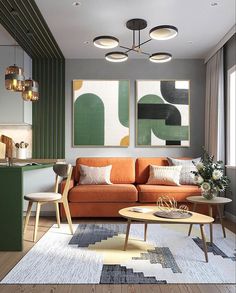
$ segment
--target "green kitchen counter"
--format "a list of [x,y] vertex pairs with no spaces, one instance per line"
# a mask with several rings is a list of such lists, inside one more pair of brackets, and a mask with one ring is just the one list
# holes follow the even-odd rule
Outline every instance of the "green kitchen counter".
[[43,165],[19,166],[0,166],[0,229],[1,233],[0,242],[0,251],[21,251],[23,248],[23,176],[24,172],[37,170],[44,168],[51,168],[54,164],[41,164]]

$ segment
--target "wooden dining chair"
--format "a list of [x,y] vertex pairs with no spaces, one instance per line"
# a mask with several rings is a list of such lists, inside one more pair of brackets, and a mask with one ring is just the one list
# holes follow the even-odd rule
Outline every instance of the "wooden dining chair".
[[[25,234],[28,224],[33,203],[36,203],[36,214],[34,232],[33,241],[35,242],[36,240],[38,227],[39,217],[41,205],[51,203],[55,204],[58,228],[60,228],[60,220],[59,207],[59,203],[63,204],[66,216],[69,226],[71,234],[73,234],[73,230],[71,217],[69,208],[68,199],[68,195],[71,177],[72,175],[72,166],[69,164],[55,164],[53,167],[53,171],[55,172],[56,176],[55,184],[54,188],[54,192],[46,192],[32,193],[24,196],[25,200],[29,201],[26,215],[24,229]],[[64,178],[68,178],[66,180],[65,187],[62,193],[58,193],[59,186],[60,180]]]

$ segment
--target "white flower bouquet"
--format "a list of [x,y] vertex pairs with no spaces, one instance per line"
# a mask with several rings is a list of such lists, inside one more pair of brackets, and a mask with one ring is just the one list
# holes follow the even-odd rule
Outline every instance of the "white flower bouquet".
[[197,171],[191,171],[194,175],[194,180],[199,187],[201,188],[203,196],[208,199],[211,199],[217,196],[217,193],[220,192],[225,191],[225,190],[229,185],[230,181],[228,177],[224,175],[224,166],[222,161],[214,161],[214,157],[209,155],[204,148],[204,151],[200,161],[196,165],[193,161],[193,163],[196,167]]

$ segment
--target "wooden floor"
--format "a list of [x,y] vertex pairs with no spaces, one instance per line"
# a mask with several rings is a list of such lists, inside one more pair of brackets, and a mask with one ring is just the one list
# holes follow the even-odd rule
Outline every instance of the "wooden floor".
[[[86,292],[96,293],[150,293],[148,292],[157,293],[221,293],[236,293],[236,285],[208,284],[204,285],[198,284],[197,285],[193,284],[189,285],[185,284],[172,285],[166,284],[168,285],[0,285],[0,293],[39,293],[88,293]],[[25,254],[31,249],[34,244],[32,241],[33,236],[34,218],[30,220],[28,230],[25,236],[24,249],[22,252],[0,252],[0,281],[8,273]],[[42,237],[55,222],[55,219],[51,217],[41,217],[40,220],[38,234],[38,240]],[[225,226],[236,234],[236,225],[233,223],[225,220]],[[78,223],[93,222],[94,224],[94,219],[90,220],[79,220]],[[111,222],[111,220],[96,220],[97,223],[106,222]]]

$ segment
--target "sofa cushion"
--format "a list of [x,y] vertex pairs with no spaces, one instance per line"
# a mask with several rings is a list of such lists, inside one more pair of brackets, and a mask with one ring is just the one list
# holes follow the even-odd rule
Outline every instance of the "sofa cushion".
[[183,160],[171,158],[167,157],[170,166],[182,166],[181,172],[180,175],[180,184],[183,185],[195,185],[194,177],[193,173],[190,172],[194,171],[198,171],[197,170],[194,164],[195,162],[195,164],[199,162],[201,158],[197,158],[192,160]]
[[112,185],[78,185],[71,189],[68,196],[68,200],[71,202],[136,202],[138,199],[137,190],[134,185],[130,184],[114,184]]
[[112,167],[112,165],[101,167],[90,167],[83,165],[79,165],[80,169],[80,175],[79,184],[88,185],[95,185],[102,184],[104,185],[111,184],[110,180],[110,176]]
[[135,182],[135,162],[134,158],[128,158],[130,157],[124,158],[112,158],[106,157],[102,158],[94,157],[95,158],[89,157],[91,158],[79,158],[76,160],[75,181],[79,183],[79,176],[80,178],[79,170],[79,166],[80,164],[92,167],[101,167],[109,165],[112,165],[111,175],[110,180],[111,178],[111,183],[116,184],[130,184]]
[[164,185],[179,186],[180,184],[179,182],[180,178],[180,174],[182,167],[183,166],[160,166],[150,165],[150,175],[147,183],[145,184],[154,185],[152,184],[159,185]]
[[[139,184],[144,184],[148,181],[149,175],[149,167],[150,165],[165,166],[170,166],[166,157],[149,157],[151,158],[145,157],[147,158],[138,158],[136,161],[136,167],[135,165],[136,171],[136,180],[135,182]],[[192,159],[190,158],[178,158],[181,159]]]
[[201,191],[199,187],[194,185],[171,186],[157,185],[137,185],[139,201],[143,203],[152,203],[157,201],[158,197],[163,196],[167,196],[172,197],[176,200],[180,202],[185,201],[188,196],[195,195],[201,195]]

